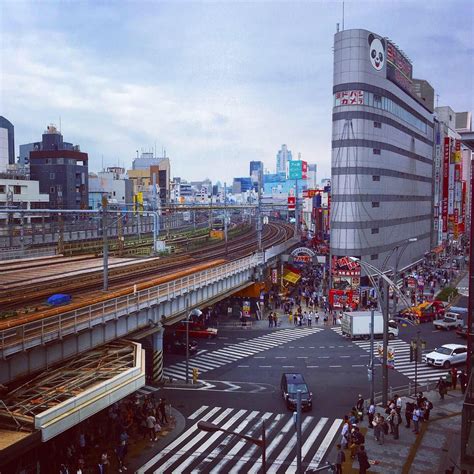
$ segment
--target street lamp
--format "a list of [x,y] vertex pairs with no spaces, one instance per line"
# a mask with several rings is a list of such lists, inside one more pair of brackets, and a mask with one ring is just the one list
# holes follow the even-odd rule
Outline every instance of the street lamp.
[[[404,296],[400,291],[395,283],[390,279],[380,270],[376,267],[360,259],[354,257],[350,257],[351,261],[358,262],[363,267],[372,281],[372,273],[377,275],[383,284],[383,291],[377,290],[377,286],[373,283],[376,290],[384,321],[383,328],[383,347],[382,370],[382,379],[383,383],[382,392],[382,402],[385,406],[387,402],[388,394],[388,366],[387,362],[388,356],[388,323],[389,319],[388,302],[388,291],[390,286],[393,290],[396,293],[408,307],[408,304]],[[372,329],[373,325],[371,321]]]
[[189,382],[189,328],[190,318],[194,316],[197,317],[201,316],[202,312],[199,308],[195,308],[188,314],[187,318],[183,321],[186,325],[186,384],[190,383]]
[[423,348],[424,350],[426,346],[426,342],[420,338],[420,330],[418,330],[416,338],[412,338],[410,345],[410,362],[415,362],[415,388],[414,393],[417,394],[417,377],[418,363],[422,361],[422,354]]
[[200,421],[197,425],[198,429],[208,432],[216,432],[220,431],[230,435],[233,435],[250,442],[262,448],[262,470],[264,474],[266,473],[266,436],[265,423],[266,422],[262,421],[262,431],[261,438],[256,438],[249,436],[245,435],[222,428],[210,422],[204,421]]

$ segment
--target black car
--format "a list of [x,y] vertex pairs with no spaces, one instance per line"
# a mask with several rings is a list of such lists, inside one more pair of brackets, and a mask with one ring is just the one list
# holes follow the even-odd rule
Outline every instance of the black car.
[[292,410],[296,410],[297,406],[297,391],[301,389],[302,407],[303,410],[312,410],[312,394],[309,389],[302,374],[298,373],[284,373],[281,378],[281,393],[288,409]]
[[[175,333],[166,334],[166,330],[163,339],[163,347],[165,352],[177,354],[186,355],[186,339]],[[196,340],[189,340],[189,356],[197,353],[198,346]]]

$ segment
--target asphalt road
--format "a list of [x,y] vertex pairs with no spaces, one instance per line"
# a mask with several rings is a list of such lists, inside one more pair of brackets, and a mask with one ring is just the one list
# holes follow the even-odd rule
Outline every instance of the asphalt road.
[[[237,438],[201,432],[194,425],[202,416],[228,429],[241,429],[243,433],[258,433],[260,420],[266,417],[268,424],[268,438],[271,448],[269,462],[274,472],[290,472],[296,451],[294,447],[295,436],[290,413],[287,409],[281,395],[279,386],[282,372],[299,372],[303,374],[313,394],[313,410],[303,414],[303,442],[307,441],[303,464],[314,467],[323,462],[338,437],[341,420],[354,404],[360,392],[367,399],[371,390],[366,372],[370,354],[365,341],[350,341],[339,334],[340,328],[314,327],[310,330],[289,328],[282,329],[234,330],[221,331],[215,340],[199,340],[199,353],[191,358],[190,367],[198,365],[203,368],[200,379],[205,381],[204,387],[194,390],[183,385],[159,391],[186,417],[186,431],[169,450],[164,450],[145,472],[212,472],[248,472],[258,455],[251,447],[239,444]],[[453,332],[435,331],[430,322],[416,327],[401,327],[399,339],[389,342],[395,349],[395,369],[389,371],[389,385],[393,387],[405,385],[413,378],[413,365],[406,360],[410,341],[419,329],[421,337],[427,341],[427,350],[446,343],[460,341]],[[165,367],[183,371],[185,357],[166,354]],[[421,377],[438,377],[436,369],[420,364]],[[202,435],[204,449],[195,451],[191,460],[189,452],[193,450],[193,439]],[[376,365],[375,391],[381,391],[381,366]],[[249,416],[255,417],[253,422],[247,421]],[[243,425],[239,418],[247,420]]]

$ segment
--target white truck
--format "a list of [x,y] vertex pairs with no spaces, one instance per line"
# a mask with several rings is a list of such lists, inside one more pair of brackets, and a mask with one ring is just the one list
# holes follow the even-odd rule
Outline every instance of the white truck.
[[[370,326],[371,318],[371,311],[357,311],[353,312],[343,312],[341,326],[343,335],[347,336],[351,339],[370,339],[371,335],[371,330]],[[383,336],[383,317],[382,313],[378,311],[374,311],[374,338],[378,338]],[[389,340],[398,337],[399,331],[396,321],[389,320],[388,326]]]

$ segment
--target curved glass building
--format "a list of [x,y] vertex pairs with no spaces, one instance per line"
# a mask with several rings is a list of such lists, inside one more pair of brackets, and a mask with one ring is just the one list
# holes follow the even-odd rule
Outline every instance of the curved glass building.
[[362,29],[340,31],[335,35],[334,52],[334,66],[332,150],[331,248],[333,275],[338,276],[334,270],[339,260],[342,276],[347,273],[347,283],[354,287],[360,282],[350,280],[358,273],[344,269],[345,257],[358,257],[380,268],[385,264],[385,269],[397,265],[400,270],[421,258],[430,249],[433,221],[433,113],[413,92],[412,64],[405,54],[391,41],[376,34]]

